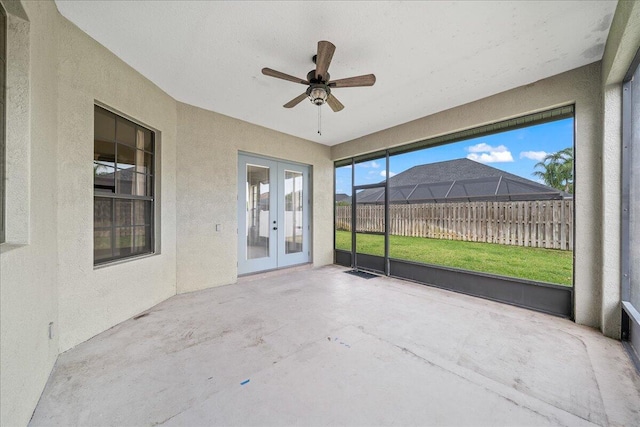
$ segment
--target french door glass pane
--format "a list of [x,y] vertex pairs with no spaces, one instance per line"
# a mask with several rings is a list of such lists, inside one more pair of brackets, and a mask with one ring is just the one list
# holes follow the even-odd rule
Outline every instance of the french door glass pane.
[[285,208],[285,219],[284,223],[285,229],[285,254],[302,252],[303,238],[303,176],[302,172],[292,171],[285,170],[284,194]]
[[267,167],[252,165],[247,165],[246,182],[246,228],[247,248],[246,259],[252,259],[269,257],[270,219],[270,188],[269,175],[270,169]]

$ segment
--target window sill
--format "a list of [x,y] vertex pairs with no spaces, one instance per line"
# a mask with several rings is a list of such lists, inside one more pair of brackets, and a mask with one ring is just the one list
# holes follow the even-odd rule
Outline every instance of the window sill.
[[154,252],[152,253],[147,253],[119,259],[98,264],[94,266],[94,270],[97,270],[108,267],[122,264],[138,260],[155,256],[161,254],[158,252]]

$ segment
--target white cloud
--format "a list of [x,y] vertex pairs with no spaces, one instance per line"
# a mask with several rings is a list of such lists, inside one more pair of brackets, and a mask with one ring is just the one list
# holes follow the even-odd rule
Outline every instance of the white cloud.
[[495,147],[485,143],[480,143],[475,145],[467,147],[467,151],[471,153],[484,153],[503,152],[507,152],[509,151],[506,146],[502,145]]
[[[380,176],[385,177],[386,177],[386,171],[384,170],[382,171],[380,171]],[[389,173],[389,177],[392,177],[396,175],[397,174],[391,171]]]
[[368,167],[375,168],[379,168],[380,166],[380,164],[379,163],[375,161],[371,161],[371,162],[358,163],[356,166],[364,168],[370,168]]
[[544,151],[524,151],[526,152],[521,152],[519,157],[521,159],[525,158],[538,161],[541,161],[549,154]]
[[479,162],[484,163],[513,162],[514,160],[511,153],[506,146],[502,145],[496,146],[495,147],[485,143],[479,143],[475,145],[467,147],[466,149],[470,154],[466,155],[468,159]]
[[468,159],[479,162],[484,163],[512,162],[515,161],[514,160],[510,151],[493,151],[493,152],[477,154],[478,153],[470,153],[467,157]]

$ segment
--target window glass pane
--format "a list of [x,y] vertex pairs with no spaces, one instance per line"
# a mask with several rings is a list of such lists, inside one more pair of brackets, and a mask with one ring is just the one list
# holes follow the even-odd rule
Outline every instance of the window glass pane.
[[143,164],[144,168],[144,172],[148,174],[152,174],[154,173],[153,166],[153,155],[147,152],[144,156],[144,160]]
[[136,165],[136,172],[150,174],[152,173],[152,155],[141,150],[136,150],[136,157],[135,161]]
[[133,221],[134,200],[129,200],[115,199],[115,216],[116,226],[121,226],[132,225]]
[[112,254],[111,244],[112,232],[110,229],[101,229],[97,230],[94,230],[94,260],[96,262],[110,259],[113,255]]
[[151,131],[143,128],[138,127],[136,135],[137,135],[136,148],[150,152],[154,151],[153,150],[153,139]]
[[96,140],[109,141],[111,142],[115,140],[115,116],[114,114],[96,106],[94,109],[94,134]]
[[107,142],[95,139],[94,144],[94,160],[103,163],[109,163],[112,167],[115,160],[115,143],[111,142]]
[[351,205],[352,169],[351,165],[335,168],[335,249],[351,251],[352,247],[351,232]]
[[151,250],[151,238],[150,227],[146,226],[139,226],[134,228],[134,233],[135,237],[134,242],[134,250],[136,253],[147,252]]
[[117,179],[118,183],[118,193],[125,195],[132,195],[133,179],[134,172],[130,169],[125,170],[118,170],[116,174]]
[[94,189],[97,191],[103,191],[112,193],[115,192],[115,169],[108,163],[94,162],[93,166],[94,170]]
[[[153,150],[153,136],[152,132],[146,129],[142,129],[142,133],[143,133],[142,137],[144,141],[142,144],[142,148],[147,151],[152,152]],[[140,148],[140,144],[139,143],[138,148]]]
[[132,195],[142,196],[146,196],[151,194],[149,186],[150,181],[150,177],[146,176],[146,175],[135,173],[133,179]]
[[150,225],[151,223],[152,202],[143,200],[134,200],[134,211],[135,215],[134,222],[135,225]]
[[270,222],[270,191],[269,168],[255,165],[247,165],[246,184],[246,204],[247,226],[246,232],[247,242],[247,259],[265,258],[269,256]]
[[118,143],[117,150],[117,161],[118,165],[117,165],[119,169],[129,169],[135,166],[136,153],[135,149]]
[[380,183],[384,183],[386,172],[386,158],[378,158],[378,159],[361,162],[355,164],[355,185],[366,185]]
[[112,224],[112,209],[113,199],[96,197],[94,199],[94,227],[110,227]]
[[303,238],[303,175],[301,172],[285,170],[285,190],[284,194],[285,202],[285,254],[302,252]]
[[126,170],[120,170],[117,172],[118,184],[118,194],[127,195],[147,196],[151,194],[151,184],[150,186],[151,177],[133,172],[130,168]]
[[116,138],[117,142],[129,145],[135,147],[136,145],[136,128],[134,124],[126,120],[119,118],[117,122],[116,131]]
[[133,227],[118,227],[114,229],[116,230],[115,239],[115,248],[114,255],[117,256],[130,255],[133,251]]

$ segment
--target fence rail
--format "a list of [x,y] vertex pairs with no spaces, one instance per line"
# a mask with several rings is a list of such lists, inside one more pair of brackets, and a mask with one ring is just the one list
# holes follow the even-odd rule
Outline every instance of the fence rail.
[[[390,204],[390,234],[395,235],[478,242],[567,250],[573,250],[573,200],[555,200],[549,201],[485,202],[407,204]],[[384,205],[357,205],[357,232],[384,232]],[[351,231],[351,206],[336,206],[336,229]]]

